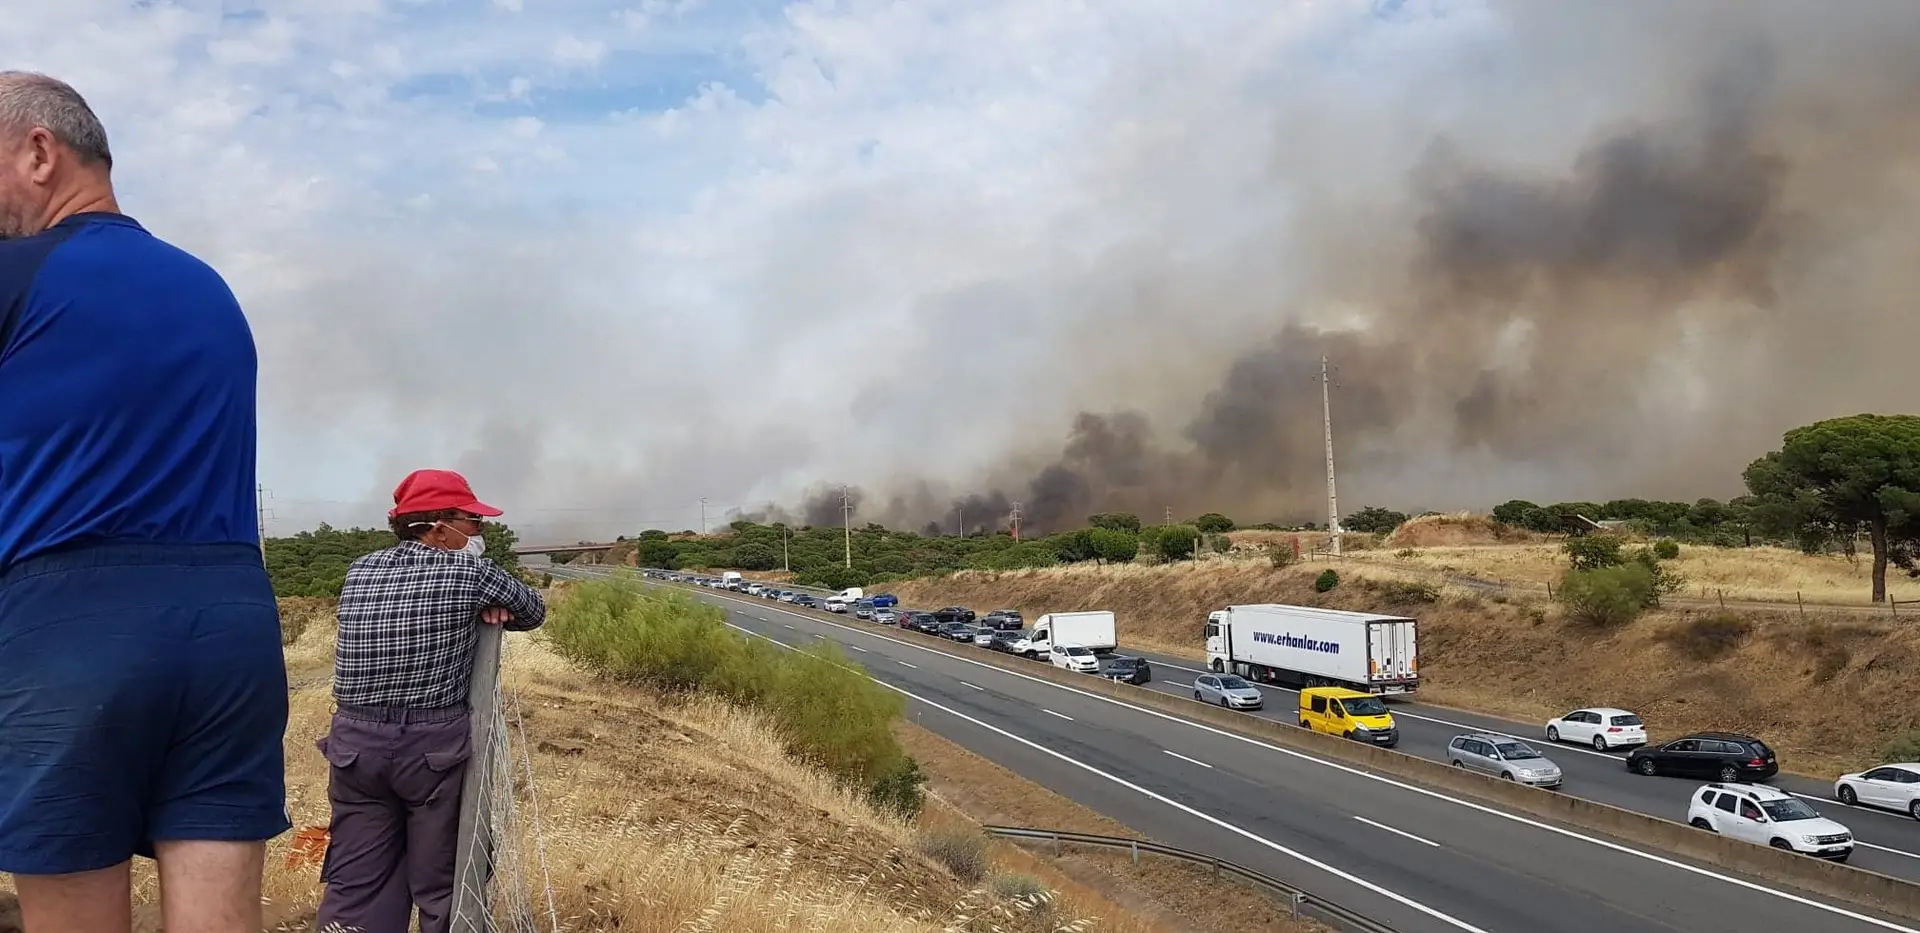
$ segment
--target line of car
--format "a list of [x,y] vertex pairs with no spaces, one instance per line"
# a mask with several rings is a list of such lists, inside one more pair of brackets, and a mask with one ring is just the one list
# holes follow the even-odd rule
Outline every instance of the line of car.
[[[1600,753],[1626,748],[1624,767],[1639,775],[1710,779],[1688,797],[1687,824],[1742,840],[1840,862],[1846,861],[1855,846],[1851,831],[1791,793],[1763,783],[1780,772],[1777,756],[1768,744],[1752,734],[1704,730],[1650,745],[1645,723],[1634,712],[1614,707],[1587,707],[1547,720],[1543,730],[1548,743],[1585,745]],[[862,619],[1017,655],[1027,633],[1020,612],[1003,608],[979,617],[967,607],[951,606],[929,611],[899,608],[897,599],[884,594],[829,606],[808,594],[753,583],[746,593],[804,607],[847,613]],[[1299,726],[1390,748],[1398,744],[1399,732],[1386,705],[1377,696],[1339,687],[1309,687],[1299,691]],[[1446,757],[1450,765],[1546,789],[1561,787],[1565,775],[1558,765],[1527,742],[1500,733],[1470,732],[1450,738]],[[1889,763],[1837,778],[1833,798],[1848,806],[1892,810],[1920,820],[1920,763]],[[1144,658],[1056,643],[1051,650],[1053,665],[1140,684],[1152,681],[1152,666]],[[1201,673],[1192,682],[1193,699],[1236,710],[1255,711],[1264,708],[1264,695],[1252,683],[1232,673]],[[726,589],[722,581],[686,578],[677,581]]]

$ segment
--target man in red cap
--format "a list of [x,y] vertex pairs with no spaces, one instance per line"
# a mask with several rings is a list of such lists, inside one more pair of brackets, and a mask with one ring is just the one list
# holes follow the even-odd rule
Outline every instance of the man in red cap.
[[400,543],[352,562],[338,604],[339,629],[333,690],[337,708],[329,734],[318,743],[330,766],[331,835],[322,870],[324,891],[315,927],[382,933],[406,931],[417,905],[421,933],[447,933],[453,892],[461,791],[471,746],[467,700],[480,624],[502,624],[510,631],[532,630],[543,623],[546,609],[539,593],[483,557],[482,519],[503,514],[478,500],[464,477],[449,470],[418,470],[398,485],[388,520]]

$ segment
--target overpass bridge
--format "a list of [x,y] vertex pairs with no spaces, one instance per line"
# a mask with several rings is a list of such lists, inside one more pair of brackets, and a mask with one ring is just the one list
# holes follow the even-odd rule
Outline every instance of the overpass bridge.
[[519,556],[548,555],[563,553],[574,553],[600,551],[607,551],[621,542],[611,543],[579,543],[560,545],[517,545],[511,549],[512,553]]

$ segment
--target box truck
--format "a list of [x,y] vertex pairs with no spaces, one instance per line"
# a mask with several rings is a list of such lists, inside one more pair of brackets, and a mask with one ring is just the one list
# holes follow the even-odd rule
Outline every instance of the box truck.
[[1412,618],[1277,604],[1236,605],[1209,614],[1205,628],[1205,645],[1210,669],[1218,673],[1232,672],[1257,683],[1274,683],[1297,687],[1342,686],[1370,694],[1403,694],[1415,692],[1418,683],[1416,633],[1417,621]]
[[1115,617],[1112,611],[1080,611],[1044,614],[1037,620],[1027,638],[1013,646],[1014,653],[1030,658],[1049,658],[1054,644],[1071,645],[1087,648],[1096,653],[1111,651],[1117,647]]
[[722,586],[727,589],[737,591],[743,589],[744,585],[744,581],[741,573],[736,571],[725,571],[722,575]]

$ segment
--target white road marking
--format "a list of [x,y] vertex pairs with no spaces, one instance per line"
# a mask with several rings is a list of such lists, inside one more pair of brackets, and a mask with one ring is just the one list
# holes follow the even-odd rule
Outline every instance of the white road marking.
[[860,646],[847,645],[848,648],[855,651],[863,653],[869,653],[869,649],[858,647]]
[[[1675,869],[1899,933],[1920,933],[1920,928],[1909,927],[1794,894],[1769,888],[1757,883],[1556,826],[1383,776],[1194,721],[1025,674],[828,620],[800,616],[850,632],[857,633],[1040,684],[1188,727],[1313,763],[1366,780],[1374,781],[1563,837],[1576,840]],[[883,683],[901,693],[907,692]]]
[[984,688],[978,686],[966,681],[959,681],[963,686],[984,692]]
[[1207,763],[1169,750],[1163,749],[1164,753],[1176,758],[1212,770],[1213,766]]
[[[783,623],[782,625],[784,629],[791,630],[795,630],[795,626],[791,624],[787,624]],[[759,621],[766,621],[768,620],[762,619]]]
[[[1490,933],[1480,928],[1351,873],[1339,869],[1238,826],[1183,804],[1055,750],[896,686],[875,680],[877,684],[930,707],[939,710],[1105,779],[1151,799],[1214,825],[1355,885],[1361,887],[1469,933]],[[727,623],[732,627],[755,637],[766,637]]]
[[1049,709],[1042,708],[1041,712],[1055,716],[1064,720],[1073,721],[1073,717],[1068,716]]
[[1432,847],[1439,847],[1439,844],[1396,828],[1356,815],[1354,818],[1358,821],[1368,825]]
[[914,669],[918,669],[917,665],[915,665],[905,661],[897,660],[896,664],[897,663],[903,666]]

